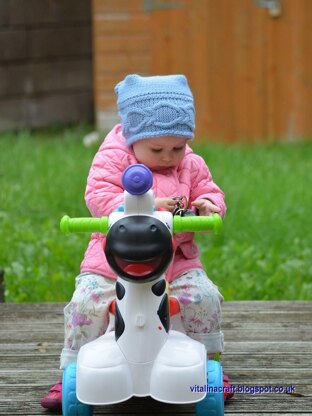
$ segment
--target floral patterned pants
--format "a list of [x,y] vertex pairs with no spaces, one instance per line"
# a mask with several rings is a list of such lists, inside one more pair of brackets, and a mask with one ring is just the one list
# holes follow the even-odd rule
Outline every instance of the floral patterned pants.
[[[61,369],[65,368],[69,363],[75,361],[80,347],[104,334],[109,324],[109,305],[115,297],[115,280],[92,273],[82,273],[76,279],[76,288],[70,303],[64,308],[65,328],[65,337],[64,346],[61,356]],[[177,297],[180,303],[182,327],[180,329],[192,338],[202,342],[205,346],[208,353],[223,352],[223,334],[221,330],[221,305],[223,298],[217,288],[202,269],[193,269],[186,272],[170,283],[170,295]],[[173,328],[179,330],[175,325],[173,319]]]

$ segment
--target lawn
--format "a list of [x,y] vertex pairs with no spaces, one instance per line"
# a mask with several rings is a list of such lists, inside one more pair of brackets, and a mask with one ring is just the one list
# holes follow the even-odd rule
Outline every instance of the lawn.
[[[204,234],[198,236],[203,262],[211,279],[216,283],[227,300],[252,299],[312,299],[312,218],[311,214],[312,196],[312,143],[293,143],[261,145],[224,145],[212,143],[194,147],[205,159],[211,170],[215,181],[225,191],[228,210],[221,235],[215,236]],[[79,125],[62,129],[57,128],[33,132],[27,131],[0,133],[0,224],[1,228],[0,251],[0,268],[5,269],[6,301],[65,301],[69,299],[74,287],[74,278],[79,272],[79,266],[89,239],[87,235],[62,235],[59,231],[59,220],[65,214],[72,216],[89,216],[83,197],[88,171],[97,146],[88,149],[82,145],[82,137],[93,128],[87,125]]]

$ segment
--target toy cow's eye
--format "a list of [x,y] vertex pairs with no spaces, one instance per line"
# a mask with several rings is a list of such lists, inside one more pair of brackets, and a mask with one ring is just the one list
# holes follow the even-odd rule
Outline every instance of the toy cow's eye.
[[153,233],[154,232],[157,230],[157,227],[154,225],[151,225],[150,229]]
[[120,232],[125,232],[126,231],[126,227],[124,225],[120,225],[118,228]]

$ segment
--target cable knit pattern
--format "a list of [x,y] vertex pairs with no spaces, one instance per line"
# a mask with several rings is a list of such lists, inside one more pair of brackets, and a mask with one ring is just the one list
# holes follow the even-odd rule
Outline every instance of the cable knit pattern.
[[147,108],[133,108],[125,114],[123,133],[128,136],[136,134],[144,131],[145,138],[156,133],[161,129],[163,132],[165,129],[167,134],[169,130],[171,135],[178,135],[183,129],[189,128],[189,134],[192,134],[194,127],[194,123],[192,114],[193,108],[191,104],[186,104],[184,107],[172,104],[172,102],[161,102]]
[[[117,125],[107,136],[93,160],[87,182],[85,197],[87,206],[94,217],[108,215],[123,202],[123,191],[121,177],[125,168],[131,164],[138,163],[132,148],[127,146],[121,131],[121,126]],[[199,198],[207,198],[222,209],[221,213],[224,217],[225,211],[224,194],[213,181],[208,168],[203,159],[192,152],[191,148],[187,145],[186,154],[181,163],[176,167],[153,172],[153,190],[156,197],[168,197],[186,195],[191,202]],[[175,238],[177,248],[174,260],[167,272],[167,279],[171,281],[185,271],[195,268],[203,268],[198,258],[199,252],[194,240],[194,233],[178,233]],[[111,270],[106,260],[104,253],[105,236],[96,232],[92,237],[81,266],[81,272],[93,272],[108,277],[117,278]]]
[[195,121],[195,114],[192,94],[187,83],[186,77],[182,75],[171,75],[163,76],[143,77],[133,74],[128,76],[115,87],[115,91],[117,95],[117,105],[119,114],[123,128],[123,134],[129,146],[136,141],[144,138],[153,137],[168,136],[172,135],[189,139],[194,138]]

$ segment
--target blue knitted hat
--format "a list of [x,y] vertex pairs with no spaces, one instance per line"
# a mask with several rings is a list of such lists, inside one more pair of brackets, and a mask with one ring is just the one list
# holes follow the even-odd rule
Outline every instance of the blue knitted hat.
[[171,135],[190,139],[194,139],[195,115],[193,96],[184,75],[174,75],[143,77],[135,74],[132,74],[116,85],[115,90],[117,97],[117,105],[122,127],[122,131],[128,145],[145,138],[158,137]]

